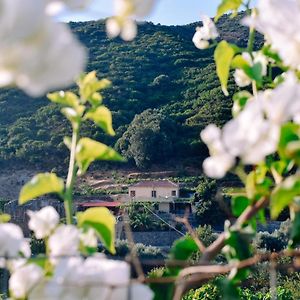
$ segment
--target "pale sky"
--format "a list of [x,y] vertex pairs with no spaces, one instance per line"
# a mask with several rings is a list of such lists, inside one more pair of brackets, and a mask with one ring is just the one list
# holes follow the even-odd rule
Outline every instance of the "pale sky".
[[[147,21],[151,21],[154,23],[160,23],[166,25],[181,25],[199,21],[201,13],[212,17],[215,16],[216,9],[221,0],[159,0],[152,14],[146,18]],[[82,21],[102,19],[112,15],[112,0],[92,0],[92,7],[87,11],[80,13],[64,15],[59,18],[63,21]]]

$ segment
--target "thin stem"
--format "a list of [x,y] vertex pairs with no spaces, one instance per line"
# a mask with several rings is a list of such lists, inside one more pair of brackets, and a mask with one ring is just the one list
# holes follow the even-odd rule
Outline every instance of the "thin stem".
[[247,46],[247,50],[250,54],[251,55],[252,55],[253,49],[254,48],[255,36],[256,31],[255,31],[254,27],[250,27],[249,33],[249,37]]
[[254,97],[257,99],[258,95],[258,92],[256,80],[255,82],[253,79],[252,84],[252,89]]
[[73,193],[74,183],[76,178],[77,170],[76,162],[75,158],[76,154],[76,148],[79,135],[79,125],[77,128],[73,128],[72,140],[71,144],[70,155],[69,167],[67,179],[66,184],[66,189],[64,201],[65,211],[67,224],[73,224],[73,216],[72,218],[73,212],[72,214],[73,208]]

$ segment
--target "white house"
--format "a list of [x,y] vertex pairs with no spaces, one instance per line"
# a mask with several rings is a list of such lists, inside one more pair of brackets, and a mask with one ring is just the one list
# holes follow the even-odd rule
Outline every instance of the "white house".
[[133,200],[140,201],[155,202],[159,204],[159,210],[169,212],[170,210],[170,203],[173,203],[175,199],[178,199],[179,195],[179,185],[168,180],[149,180],[145,181],[141,181],[133,185],[129,186],[128,193],[130,199]]
[[152,181],[148,180],[146,181],[141,181],[135,184],[129,186],[129,194],[130,198],[140,198],[167,199],[169,198],[173,200],[174,198],[178,198],[179,196],[179,185],[168,180],[158,180]]

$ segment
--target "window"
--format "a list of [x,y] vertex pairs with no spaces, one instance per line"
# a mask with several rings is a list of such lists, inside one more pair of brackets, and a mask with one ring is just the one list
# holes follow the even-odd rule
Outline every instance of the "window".
[[131,190],[133,191],[130,191],[130,197],[135,197],[136,195],[136,194],[135,190]]
[[156,191],[152,191],[152,198],[156,198],[157,196],[157,195]]
[[172,192],[172,196],[175,197],[176,197],[177,193],[176,195],[176,190],[173,190]]

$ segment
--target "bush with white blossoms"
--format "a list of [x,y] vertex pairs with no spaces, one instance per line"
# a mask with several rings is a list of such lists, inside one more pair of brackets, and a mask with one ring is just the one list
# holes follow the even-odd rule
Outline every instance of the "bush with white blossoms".
[[[299,191],[300,181],[299,173],[300,161],[300,116],[299,112],[300,102],[300,80],[299,69],[300,65],[299,38],[300,2],[296,0],[259,0],[256,8],[250,9],[250,1],[221,1],[215,21],[225,13],[231,11],[235,15],[242,6],[246,7],[246,13],[241,23],[249,28],[249,39],[246,49],[223,40],[219,42],[215,50],[216,69],[224,95],[229,96],[227,85],[232,69],[235,81],[240,90],[232,95],[233,100],[232,119],[221,128],[211,124],[201,132],[201,139],[208,146],[210,156],[203,161],[203,170],[210,177],[218,179],[222,178],[229,172],[237,175],[245,186],[245,194],[232,197],[231,206],[233,216],[237,218],[235,224],[225,223],[225,232],[203,254],[201,262],[210,261],[223,249],[229,264],[235,265],[227,279],[222,280],[222,286],[228,288],[227,292],[223,291],[225,299],[238,299],[237,287],[250,273],[250,265],[242,264],[242,260],[252,259],[256,255],[251,246],[251,241],[255,235],[257,222],[265,222],[267,209],[270,210],[271,218],[276,219],[285,208],[289,207],[292,224],[288,249],[283,255],[300,245],[300,212]],[[193,41],[197,48],[205,48],[209,46],[201,36],[198,28]],[[265,36],[265,44],[259,48],[255,46],[256,30]]]
[[[288,249],[279,254],[289,256],[300,255],[298,248],[300,241],[300,80],[300,37],[299,33],[300,17],[300,2],[296,0],[258,0],[257,7],[253,8],[248,0],[221,0],[215,22],[226,13],[231,12],[233,17],[243,8],[247,9],[241,23],[249,27],[249,39],[246,47],[241,47],[220,39],[216,24],[207,16],[202,17],[202,26],[197,28],[192,41],[198,49],[215,48],[216,71],[225,95],[229,97],[228,80],[232,74],[239,91],[233,94],[232,119],[221,128],[211,124],[201,132],[201,140],[207,144],[210,155],[203,163],[203,170],[210,177],[221,179],[229,172],[235,173],[245,186],[245,192],[231,199],[232,223],[226,220],[224,232],[206,248],[189,227],[190,234],[175,242],[170,251],[168,263],[152,278],[145,278],[139,274],[138,280],[131,278],[130,266],[125,262],[109,259],[96,251],[99,241],[112,255],[116,252],[114,244],[116,220],[106,208],[92,208],[76,214],[76,225],[74,224],[73,193],[77,176],[84,174],[94,160],[123,161],[122,157],[113,149],[99,142],[79,135],[82,123],[88,120],[93,122],[107,134],[113,136],[112,115],[108,108],[103,105],[101,91],[111,85],[107,79],[98,80],[95,71],[85,75],[78,75],[83,71],[87,57],[85,50],[72,34],[67,25],[55,23],[55,15],[64,9],[84,9],[91,1],[83,0],[26,0],[0,0],[0,86],[15,85],[31,95],[38,96],[54,88],[69,85],[77,77],[78,94],[62,91],[48,94],[49,100],[61,106],[61,112],[69,121],[72,128],[72,137],[65,137],[64,142],[71,154],[66,181],[53,173],[38,174],[21,189],[19,200],[20,206],[45,194],[55,194],[64,202],[66,223],[60,222],[57,212],[51,207],[44,207],[39,212],[28,211],[29,227],[37,239],[42,239],[47,252],[39,257],[31,257],[29,243],[18,226],[7,222],[10,217],[0,214],[0,267],[8,269],[10,273],[9,286],[10,298],[14,300],[35,299],[63,300],[76,299],[139,299],[180,300],[187,290],[215,277],[229,273],[228,277],[223,276],[218,281],[224,299],[239,299],[238,285],[248,277],[252,266],[263,260],[271,260],[271,266],[275,271],[276,255],[254,253],[251,242],[255,235],[258,222],[265,222],[267,209],[275,220],[285,208],[289,208],[292,222]],[[107,32],[109,37],[121,36],[126,41],[132,40],[138,32],[134,17],[142,17],[150,13],[155,4],[156,0],[114,0],[115,16],[107,20]],[[265,36],[265,43],[261,48],[255,47],[256,30]],[[199,265],[186,267],[194,253],[201,251]],[[212,260],[223,251],[228,263],[213,265]],[[135,261],[136,273],[142,272],[139,262]],[[299,260],[290,266],[299,269]]]

